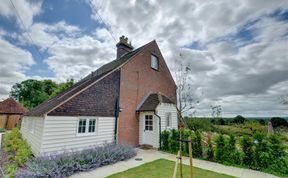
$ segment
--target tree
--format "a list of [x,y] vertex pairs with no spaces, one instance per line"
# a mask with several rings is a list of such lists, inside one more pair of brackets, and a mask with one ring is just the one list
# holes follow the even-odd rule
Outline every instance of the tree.
[[[181,115],[184,113],[188,112],[195,108],[195,105],[199,103],[199,100],[195,100],[193,94],[191,81],[191,68],[187,65],[184,64],[183,60],[178,60],[175,63],[175,76],[177,88],[177,106],[179,111]],[[180,53],[180,58],[182,59],[183,55],[181,54]],[[193,114],[191,115],[195,114],[196,111],[195,111],[191,113]]]
[[242,117],[244,116],[239,115],[237,116],[233,119],[234,124],[235,123],[242,124],[246,121],[246,118]]
[[66,89],[72,85],[73,85],[74,81],[73,79],[63,83],[58,84],[51,80],[37,80],[31,79],[23,81],[22,83],[17,83],[11,87],[10,96],[17,100],[19,102],[25,107],[30,109],[35,107],[52,97],[56,95],[60,92]]
[[278,117],[274,117],[270,119],[271,122],[273,127],[276,128],[280,126],[288,127],[288,121],[287,123],[286,119]]
[[210,107],[212,111],[212,117],[217,118],[221,117],[222,109],[221,105],[210,105]]
[[45,87],[45,83],[50,85],[52,83],[48,82],[44,82],[36,80],[30,79],[17,84],[13,85],[10,93],[11,97],[12,97],[21,103],[24,107],[29,108],[33,108],[49,98],[49,94],[45,92],[47,91],[49,87]]
[[74,79],[70,79],[66,81],[67,82],[61,83],[59,84],[57,88],[52,92],[54,93],[51,93],[51,97],[53,97],[57,95],[73,85],[74,85]]

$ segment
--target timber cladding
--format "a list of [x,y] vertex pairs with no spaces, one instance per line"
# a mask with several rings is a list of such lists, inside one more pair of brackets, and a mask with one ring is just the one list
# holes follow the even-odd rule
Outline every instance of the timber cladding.
[[18,126],[21,122],[21,115],[14,114],[10,115],[6,114],[1,114],[0,117],[0,128],[3,128],[9,130],[13,129],[17,124]]

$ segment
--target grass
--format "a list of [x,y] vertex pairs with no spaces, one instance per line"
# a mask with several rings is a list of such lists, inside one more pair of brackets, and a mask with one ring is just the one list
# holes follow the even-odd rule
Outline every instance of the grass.
[[[126,171],[109,176],[108,178],[160,178],[167,178],[172,177],[175,164],[175,162],[163,159],[159,159],[149,163],[144,164],[140,166],[130,169]],[[211,171],[205,170],[198,168],[193,167],[193,174],[195,178],[233,178],[233,176],[230,176],[213,172]],[[188,178],[190,175],[190,170],[189,166],[185,165],[183,165],[183,176],[184,178]],[[180,178],[179,171],[179,169],[177,173],[177,178]]]

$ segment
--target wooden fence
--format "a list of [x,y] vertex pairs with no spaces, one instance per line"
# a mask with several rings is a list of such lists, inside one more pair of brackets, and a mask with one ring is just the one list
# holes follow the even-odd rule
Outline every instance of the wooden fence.
[[1,114],[0,117],[0,128],[4,128],[8,130],[11,130],[13,128],[18,124],[20,124],[21,120],[21,115],[13,115]]

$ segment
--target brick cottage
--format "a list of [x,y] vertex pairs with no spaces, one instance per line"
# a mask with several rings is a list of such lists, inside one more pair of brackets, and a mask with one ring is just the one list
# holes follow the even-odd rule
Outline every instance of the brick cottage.
[[160,132],[164,130],[173,128],[177,129],[178,125],[176,105],[176,86],[158,46],[155,40],[139,48],[134,50],[126,37],[122,36],[117,44],[117,55],[116,59],[93,72],[65,91],[40,105],[26,114],[23,120],[21,131],[23,136],[30,144],[35,155],[43,153],[59,151],[66,149],[83,149],[93,145],[98,145],[111,142],[136,146],[143,145],[149,145],[156,148],[159,148]]

